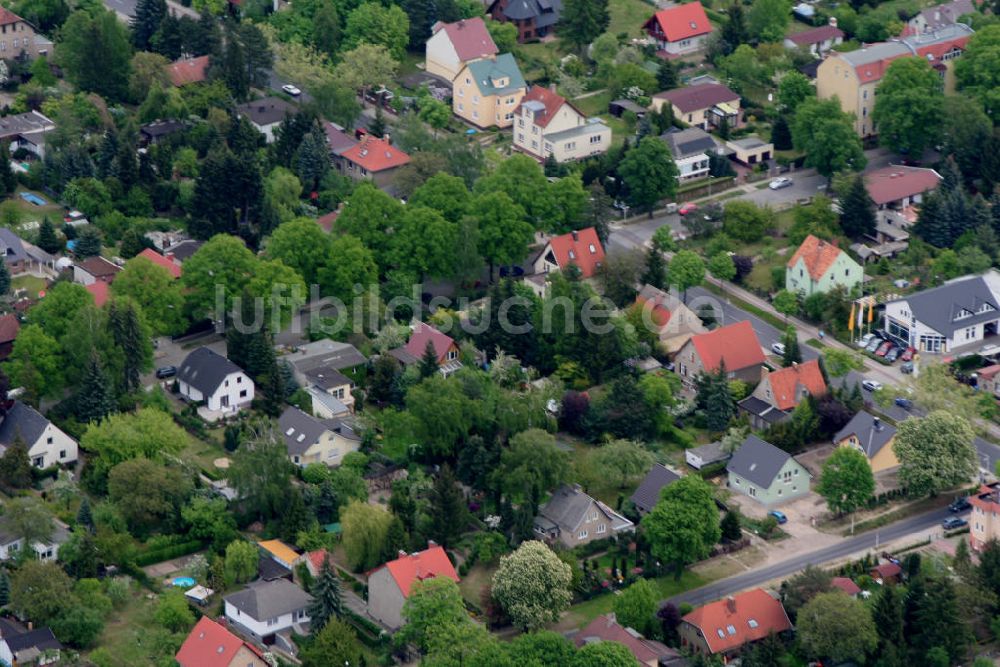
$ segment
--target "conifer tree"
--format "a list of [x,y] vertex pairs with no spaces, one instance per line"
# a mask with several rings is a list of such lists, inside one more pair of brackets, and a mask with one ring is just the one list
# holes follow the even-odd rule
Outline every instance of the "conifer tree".
[[125,259],[130,259],[141,253],[144,249],[141,234],[134,228],[128,228],[122,236],[120,251],[120,256]]
[[853,180],[841,204],[840,224],[844,233],[851,238],[858,238],[866,234],[875,233],[876,215],[875,205],[867,190],[862,176],[858,175]]
[[101,235],[97,228],[92,225],[86,225],[80,232],[76,240],[76,244],[74,247],[74,253],[80,258],[94,257],[100,255],[102,246]]
[[27,447],[18,430],[12,443],[0,458],[0,482],[8,491],[28,488],[32,482],[32,470]]
[[11,278],[9,270],[7,269],[6,262],[0,262],[0,296],[5,296],[10,292],[11,284]]
[[76,519],[77,525],[84,527],[87,530],[91,532],[94,530],[94,522],[90,503],[88,498],[84,497],[78,510]]
[[46,252],[51,254],[55,254],[61,251],[64,246],[56,234],[55,228],[48,216],[44,216],[40,226],[37,245]]
[[430,494],[431,516],[431,535],[438,543],[447,548],[453,546],[461,534],[466,522],[466,505],[464,497],[449,466],[445,465],[435,480]]
[[431,377],[439,370],[438,357],[432,340],[428,340],[423,354],[420,361],[419,368],[420,377],[424,378]]
[[122,391],[126,393],[138,389],[140,382],[140,374],[146,359],[146,350],[148,345],[141,322],[138,310],[134,303],[127,301],[122,304],[112,303],[109,312],[109,325],[114,343],[123,355],[123,362],[121,384]]
[[110,384],[95,350],[92,350],[88,364],[77,399],[76,416],[79,421],[85,424],[101,421],[115,410],[114,399]]
[[324,628],[329,620],[343,615],[344,609],[340,586],[340,581],[327,554],[324,558],[320,571],[310,591],[313,600],[307,611],[310,619],[311,628],[314,635]]
[[789,327],[785,333],[783,344],[785,349],[782,360],[783,367],[787,367],[802,362],[802,356],[797,336],[794,327]]
[[779,115],[772,126],[771,140],[774,146],[775,150],[789,150],[793,148],[791,132],[787,119],[784,115]]
[[641,283],[648,284],[663,290],[667,282],[667,268],[665,260],[659,249],[654,246],[648,250],[647,255],[645,268],[640,280]]
[[167,5],[165,0],[138,0],[135,9],[135,15],[131,21],[132,33],[132,42],[138,51],[146,51],[150,48],[152,39],[159,29],[160,25],[167,13]]
[[10,603],[10,580],[6,569],[0,569],[0,606],[4,606]]

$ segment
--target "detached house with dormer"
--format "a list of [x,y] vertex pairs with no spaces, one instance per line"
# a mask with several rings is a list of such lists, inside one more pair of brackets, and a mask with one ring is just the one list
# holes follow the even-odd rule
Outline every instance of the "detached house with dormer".
[[503,128],[510,127],[514,122],[515,111],[526,93],[526,83],[513,55],[506,53],[490,59],[477,60],[466,65],[453,82],[453,112],[462,119],[480,128],[495,127]]
[[284,440],[290,460],[300,468],[313,463],[321,463],[330,467],[335,467],[340,465],[345,455],[359,449],[361,439],[351,430],[336,420],[320,420],[293,406],[288,406],[278,419],[278,426]]
[[827,293],[839,287],[844,288],[848,294],[861,285],[863,277],[863,268],[844,251],[835,245],[810,234],[803,242],[788,261],[786,267],[786,289],[805,298],[817,293]]
[[897,467],[900,463],[894,452],[893,445],[897,431],[896,427],[865,411],[859,411],[833,438],[833,443],[839,447],[851,447],[865,455],[874,474]]
[[181,396],[192,402],[203,403],[206,410],[202,416],[210,420],[232,415],[249,406],[253,400],[255,391],[254,383],[244,371],[231,361],[206,347],[201,347],[190,353],[181,364],[177,374],[178,390]]
[[19,401],[12,401],[0,423],[0,456],[19,439],[27,447],[29,459],[33,467],[42,469],[57,465],[65,465],[75,463],[78,458],[78,445],[76,441],[53,424],[45,417],[32,407]]
[[463,363],[459,360],[460,349],[452,338],[432,326],[419,321],[414,327],[410,337],[405,346],[387,352],[405,366],[419,364],[429,345],[432,347],[442,373],[447,376],[461,368]]
[[800,403],[810,396],[817,398],[827,394],[827,386],[817,358],[770,372],[766,371],[761,381],[750,396],[739,402],[740,409],[749,415],[752,427],[756,429],[764,429],[787,418]]
[[611,145],[611,129],[599,118],[589,119],[573,105],[551,88],[532,86],[522,100],[515,113],[516,119],[513,135],[514,144],[516,148],[540,160],[551,157],[559,162],[581,159],[606,152]]
[[594,227],[590,227],[551,238],[542,250],[534,263],[534,270],[536,274],[544,274],[567,268],[571,264],[577,266],[580,270],[583,278],[593,277],[598,269],[604,261],[605,253]]
[[690,54],[701,50],[706,44],[707,40],[713,29],[700,2],[692,2],[685,4],[678,4],[658,11],[646,23],[644,27],[647,33],[654,41],[662,57],[676,57]]
[[540,538],[550,542],[559,542],[569,549],[599,539],[603,539],[635,530],[633,523],[604,504],[585,493],[579,485],[564,485],[554,492],[548,503],[541,508],[534,522],[534,532]]
[[727,485],[731,491],[747,496],[764,505],[771,505],[801,497],[809,492],[811,475],[807,469],[788,453],[754,435],[749,435],[735,452],[727,465],[728,481]]

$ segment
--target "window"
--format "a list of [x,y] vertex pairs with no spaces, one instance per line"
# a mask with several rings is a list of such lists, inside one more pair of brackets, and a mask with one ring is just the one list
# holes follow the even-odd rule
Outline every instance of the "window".
[[224,386],[227,388],[229,387],[229,380],[225,380]]
[[518,120],[518,127],[520,128],[524,128],[524,120],[523,118]]
[[585,539],[589,536],[587,535],[589,534],[587,530],[581,530],[578,534],[578,539]]
[[270,618],[268,619],[267,620],[266,625],[270,627],[271,626],[277,625],[279,619],[275,618]]
[[756,620],[757,619],[750,618],[752,619],[748,619],[748,626],[752,629],[753,629],[757,628],[759,624]]
[[295,464],[299,464],[300,462],[300,458],[297,454],[296,456],[293,456],[293,461]]
[[471,82],[470,78],[466,77],[465,82],[468,86],[469,84],[470,86]]
[[339,399],[343,399],[345,395],[345,391],[343,388],[339,388],[332,392],[333,396],[339,400]]
[[590,143],[592,144],[601,143],[603,138],[602,135],[598,134],[599,135],[594,135],[590,137]]
[[479,117],[478,111],[474,110],[473,109],[472,116],[472,117],[478,119]]
[[603,524],[603,523],[598,526],[596,531],[598,534],[602,534],[606,533],[606,528],[607,530],[606,524]]
[[236,379],[237,384],[241,384],[242,382],[242,376],[237,376],[237,381]]
[[531,142],[531,146],[533,149],[537,149],[538,145],[538,143],[536,140],[532,140]]
[[538,135],[538,128],[537,126],[533,126],[532,129],[532,134]]
[[736,634],[736,630],[734,626],[732,625],[727,625],[726,629],[728,634],[732,636]]
[[565,150],[569,151],[573,151],[576,147],[576,143],[574,142],[567,142],[564,147]]
[[782,489],[778,489],[777,494],[778,496],[782,496],[783,495],[783,491]]
[[13,48],[18,48],[19,44],[19,39],[15,38],[13,41]]
[[67,454],[66,450],[60,450],[59,454],[59,458],[61,459],[65,459],[67,455]]
[[718,628],[717,631],[718,636],[723,639],[725,638],[725,634],[722,628]]
[[454,350],[449,350],[447,353],[447,358],[449,361],[454,360],[458,357],[458,352]]
[[519,131],[517,135],[518,139],[519,144],[520,143],[524,143],[524,134],[520,132]]
[[48,436],[46,440],[46,444],[50,445],[53,444],[54,440],[52,436]]
[[757,493],[757,492],[756,488],[751,486],[750,488],[749,486],[748,492],[749,496],[754,497],[756,497]]
[[478,104],[479,102],[480,101],[478,96],[476,95],[474,95],[472,100],[474,104]]
[[596,254],[596,248],[594,244],[589,244],[589,250],[591,254]]
[[247,396],[247,390],[241,390],[239,394],[239,397],[242,398],[246,398]]
[[459,111],[464,111],[464,105],[463,103],[459,103],[458,106]]
[[5,51],[6,49],[6,41],[0,41],[0,51]]
[[570,250],[568,254],[570,260],[575,260],[576,258],[575,252],[572,250]]

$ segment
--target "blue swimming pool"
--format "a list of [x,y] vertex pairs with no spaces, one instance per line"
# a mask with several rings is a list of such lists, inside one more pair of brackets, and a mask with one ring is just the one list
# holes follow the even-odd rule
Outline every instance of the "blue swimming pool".
[[176,587],[189,588],[194,587],[196,583],[195,579],[191,577],[177,577],[172,580],[172,585]]
[[47,204],[45,200],[38,196],[32,193],[26,192],[21,192],[20,195],[21,198],[28,202],[38,206],[43,206]]

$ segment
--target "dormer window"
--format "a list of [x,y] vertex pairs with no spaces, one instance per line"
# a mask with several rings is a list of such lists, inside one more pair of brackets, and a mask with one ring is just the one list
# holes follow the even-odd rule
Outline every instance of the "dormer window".
[[589,247],[590,253],[592,254],[596,254],[596,248],[594,244],[590,244]]
[[576,259],[576,256],[574,251],[572,250],[570,250],[568,254],[570,260]]

